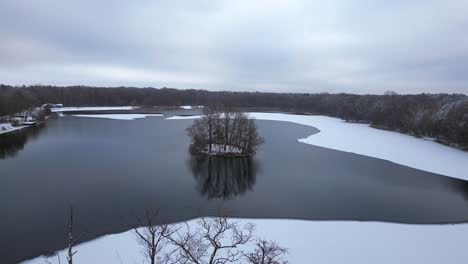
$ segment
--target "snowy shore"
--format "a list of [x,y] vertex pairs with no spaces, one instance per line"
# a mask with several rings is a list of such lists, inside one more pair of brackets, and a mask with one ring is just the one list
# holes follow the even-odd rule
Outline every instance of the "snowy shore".
[[[413,225],[372,222],[334,221],[312,221],[273,219],[242,219],[242,223],[251,222],[257,225],[257,234],[263,238],[276,241],[290,251],[287,258],[290,263],[457,263],[464,263],[468,256],[468,251],[464,249],[468,243],[468,224],[446,225]],[[308,116],[270,113],[248,113],[253,117],[262,120],[285,121],[318,128],[320,132],[297,141],[302,143],[379,158],[415,168],[467,180],[466,165],[468,163],[468,153],[430,141],[398,133],[372,128],[364,124],[347,123],[339,119],[322,116]],[[75,257],[76,263],[145,263],[141,249],[132,230],[123,233],[104,236],[95,240],[76,246],[78,252]],[[48,258],[40,257],[23,263],[31,264],[51,262],[58,263],[57,257]],[[198,116],[175,117],[167,119],[194,119]],[[65,250],[58,253],[65,261]],[[188,224],[193,225],[195,220],[191,220]]]
[[78,115],[71,115],[77,117],[96,118],[106,119],[119,120],[133,120],[140,119],[148,117],[156,117],[154,116],[160,117],[164,115],[160,114],[99,114],[87,115],[82,114]]
[[3,134],[10,133],[15,131],[20,130],[27,127],[28,126],[19,126],[15,127],[8,123],[0,123],[0,135]]
[[81,111],[107,111],[126,110],[131,110],[135,108],[131,106],[120,106],[118,107],[70,107],[54,108],[50,110],[53,112],[69,112],[74,111],[72,112]]
[[[277,241],[280,245],[289,249],[287,257],[290,263],[370,263],[423,263],[427,264],[446,263],[465,263],[468,256],[466,248],[468,241],[468,224],[454,225],[411,225],[369,222],[310,221],[292,220],[244,219],[240,223],[253,222],[256,226],[256,234],[265,239]],[[138,243],[133,230],[122,233],[104,236],[93,241],[76,246],[77,253],[74,258],[76,263],[148,263],[144,258],[141,247]],[[48,258],[40,257],[22,263],[26,264],[44,264],[47,259],[51,263],[58,263],[57,256]],[[64,263],[66,252],[63,250],[58,253]],[[195,219],[188,222],[191,227],[195,224]]]
[[[349,123],[339,119],[325,116],[299,115],[276,113],[249,113],[249,115],[259,120],[285,121],[314,127],[320,130],[320,132],[298,140],[300,142],[326,148],[363,155],[386,160],[406,166],[430,172],[461,179],[468,180],[468,152],[449,147],[432,141],[414,137],[400,133],[377,129],[373,128],[366,124]],[[166,119],[171,120],[200,118],[198,116],[175,116]]]

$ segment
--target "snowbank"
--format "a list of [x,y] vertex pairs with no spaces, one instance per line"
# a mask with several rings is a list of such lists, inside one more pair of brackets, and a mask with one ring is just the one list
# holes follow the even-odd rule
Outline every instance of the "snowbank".
[[0,123],[0,135],[3,134],[4,134],[19,130],[24,128],[28,126],[19,126],[15,127],[13,126],[9,123]]
[[144,118],[148,117],[159,116],[164,116],[161,114],[97,114],[93,115],[72,115],[78,117],[97,118],[109,119],[118,120],[132,120]]
[[[423,263],[427,264],[436,263],[465,263],[468,256],[468,251],[465,247],[468,243],[468,224],[452,225],[412,225],[366,222],[343,222],[335,221],[323,222],[295,220],[245,219],[238,221],[242,223],[249,222],[256,224],[256,234],[263,238],[276,241],[281,245],[289,249],[289,254],[286,258],[292,263],[389,263]],[[78,252],[74,257],[75,263],[145,263],[142,250],[132,230],[120,234],[108,235],[93,241],[76,246]],[[41,264],[46,263],[44,257],[40,257],[22,263],[29,264]],[[63,263],[66,259],[64,250],[59,252]],[[47,259],[52,263],[58,263],[57,256]],[[189,222],[190,227],[195,224],[195,219]]]
[[70,107],[54,108],[50,110],[53,112],[61,112],[80,111],[101,111],[120,110],[131,110],[135,108],[131,106],[121,106],[119,107]]
[[[339,119],[325,116],[319,116],[299,115],[276,113],[247,113],[252,117],[261,120],[286,121],[308,126],[316,127],[320,132],[302,139],[298,139],[299,142],[332,149],[354,153],[386,160],[410,167],[431,172],[461,179],[468,180],[468,153],[457,149],[442,145],[432,141],[414,137],[400,133],[377,129],[372,128],[366,124],[349,123]],[[199,116],[175,116],[167,119],[175,120],[200,118]]]

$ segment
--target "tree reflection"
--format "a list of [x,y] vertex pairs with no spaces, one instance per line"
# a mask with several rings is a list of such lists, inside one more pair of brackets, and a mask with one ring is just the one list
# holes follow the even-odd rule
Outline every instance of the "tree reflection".
[[206,196],[209,199],[220,199],[228,200],[243,194],[248,190],[252,190],[255,183],[257,170],[255,161],[250,157],[230,157],[208,156],[204,155],[198,156],[195,155],[191,157],[191,165],[193,174],[197,181],[198,188],[201,194]]
[[2,134],[0,136],[0,159],[5,159],[15,157],[19,151],[23,149],[29,140],[37,138],[39,136],[45,125],[35,126],[36,127],[25,128],[14,132]]

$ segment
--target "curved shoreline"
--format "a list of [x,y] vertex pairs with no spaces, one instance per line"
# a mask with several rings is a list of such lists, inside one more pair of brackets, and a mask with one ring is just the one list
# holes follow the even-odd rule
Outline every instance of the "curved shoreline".
[[[250,222],[256,224],[256,234],[264,239],[276,241],[282,246],[288,248],[289,252],[287,256],[289,263],[411,263],[463,263],[468,256],[468,252],[463,248],[468,242],[468,224],[452,225],[409,225],[393,223],[346,221],[317,221],[274,219],[241,219],[231,218],[242,225]],[[73,258],[79,263],[143,263],[145,259],[142,248],[137,242],[133,229],[122,233],[107,235],[77,246],[78,254]],[[58,264],[56,256],[47,257],[41,256],[21,263],[28,264],[43,264],[47,260],[51,263]],[[193,219],[187,222],[193,229],[197,219]],[[59,250],[63,262],[67,250]]]
[[[353,123],[349,123],[337,118],[323,116],[301,115],[278,113],[270,113],[248,112],[250,116],[259,120],[264,120],[290,122],[302,125],[310,126],[316,128],[321,131],[304,138],[298,139],[299,142],[312,145],[381,159],[385,160],[413,168],[464,180],[468,180],[468,174],[465,169],[468,163],[468,153],[460,150],[431,141],[400,133],[373,128],[367,124]],[[173,116],[165,119],[169,120],[190,119],[200,118],[198,116]]]

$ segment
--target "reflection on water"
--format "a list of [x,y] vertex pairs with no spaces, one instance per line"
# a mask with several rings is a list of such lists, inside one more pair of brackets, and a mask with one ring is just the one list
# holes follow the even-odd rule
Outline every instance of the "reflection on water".
[[190,161],[193,174],[197,181],[198,189],[202,195],[206,196],[209,199],[220,199],[228,200],[243,194],[247,191],[252,189],[255,183],[257,168],[255,161],[249,157],[223,157],[207,156],[203,155],[197,156],[192,156]]
[[23,150],[25,146],[29,140],[37,138],[41,133],[45,125],[38,125],[38,126],[26,128],[10,133],[0,135],[0,159],[4,159],[11,158],[15,157],[19,151]]

